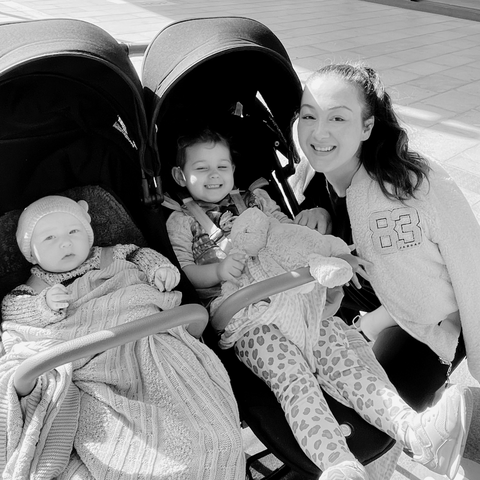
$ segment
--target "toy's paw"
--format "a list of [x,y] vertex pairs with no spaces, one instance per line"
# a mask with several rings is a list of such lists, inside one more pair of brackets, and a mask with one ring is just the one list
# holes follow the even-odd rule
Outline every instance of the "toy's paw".
[[351,280],[353,273],[351,266],[345,260],[334,257],[325,257],[318,255],[310,255],[308,259],[311,275],[322,285],[331,288],[346,284]]

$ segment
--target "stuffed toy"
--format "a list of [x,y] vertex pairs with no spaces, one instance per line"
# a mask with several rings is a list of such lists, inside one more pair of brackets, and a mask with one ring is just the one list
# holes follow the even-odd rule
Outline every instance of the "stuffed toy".
[[[353,273],[350,264],[336,255],[350,255],[350,249],[344,241],[330,235],[324,235],[307,227],[289,223],[281,223],[277,220],[268,216],[257,208],[248,208],[235,220],[230,234],[231,246],[230,253],[241,252],[247,256],[244,270],[237,283],[223,282],[222,293],[211,305],[211,312],[215,311],[222,302],[240,288],[301,267],[309,266],[313,279],[309,284],[277,294],[243,308],[231,319],[220,338],[220,348],[230,348],[243,333],[258,326],[275,323],[285,336],[300,348],[308,362],[314,365],[312,344],[317,341],[327,299],[327,292],[335,292],[339,304],[343,293],[340,286],[351,280]],[[331,310],[327,316],[332,316]]]
[[339,238],[329,235],[323,235],[318,232],[307,227],[291,223],[281,223],[274,218],[268,216],[257,208],[248,208],[236,219],[231,231],[230,238],[232,245],[232,251],[244,252],[251,257],[257,256],[262,267],[268,278],[277,275],[302,267],[309,266],[310,272],[316,281],[324,287],[331,288],[345,284],[351,279],[353,273],[350,264],[337,256],[350,254],[350,249],[346,243]]

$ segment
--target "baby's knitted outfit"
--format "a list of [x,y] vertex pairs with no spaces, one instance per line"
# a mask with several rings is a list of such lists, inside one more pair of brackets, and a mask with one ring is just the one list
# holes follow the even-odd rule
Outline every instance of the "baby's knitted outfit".
[[[63,320],[69,312],[66,308],[59,311],[50,310],[46,302],[47,287],[40,292],[36,292],[29,285],[20,285],[5,297],[2,304],[2,318],[22,323],[26,325],[30,324],[38,326],[45,326]],[[160,267],[170,268],[177,270],[175,266],[164,257],[153,250],[148,248],[141,248],[131,245],[117,245],[113,247],[113,260],[124,260],[134,263],[146,276],[147,282],[155,288],[154,279],[156,270]],[[68,272],[54,273],[45,271],[38,264],[32,267],[31,274],[39,278],[45,283],[45,287],[57,284],[68,285],[78,278],[90,271],[100,269],[102,247],[93,247],[87,260],[74,270]],[[164,292],[164,303],[160,308],[164,311],[179,305],[181,300],[181,293],[177,291]],[[23,301],[18,301],[21,296]]]

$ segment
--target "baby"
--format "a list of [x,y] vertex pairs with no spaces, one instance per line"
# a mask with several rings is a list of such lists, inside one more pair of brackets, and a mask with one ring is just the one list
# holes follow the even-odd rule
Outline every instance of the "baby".
[[[149,275],[149,282],[161,292],[171,292],[163,294],[162,309],[172,308],[180,304],[181,292],[171,290],[178,284],[180,277],[178,270],[170,261],[151,249],[141,249],[133,245],[120,245],[104,248],[96,247],[92,248],[94,237],[88,212],[88,204],[82,200],[77,203],[64,196],[47,196],[35,202],[25,209],[19,219],[17,231],[17,242],[22,253],[29,262],[36,266],[26,284],[42,297],[34,301],[39,313],[45,315],[65,316],[69,306],[74,298],[62,281],[80,276],[94,268],[105,267],[118,258],[127,258]],[[9,302],[7,297],[5,305],[7,315]],[[21,285],[16,291],[23,290]]]
[[[244,476],[244,461],[237,409],[226,372],[215,354],[198,339],[204,329],[200,326],[177,327],[59,367],[41,376],[31,393],[19,400],[13,388],[13,374],[22,360],[52,345],[139,319],[180,305],[181,292],[173,290],[180,278],[179,271],[168,259],[151,249],[128,245],[117,245],[104,248],[93,246],[94,238],[86,201],[76,202],[63,196],[47,196],[33,203],[23,211],[18,223],[17,242],[25,258],[34,265],[29,279],[6,296],[2,304],[3,328],[2,340],[6,353],[0,360],[0,403],[6,407],[5,420],[0,420],[0,431],[7,432],[9,450],[1,453],[0,464],[13,479],[37,478],[39,470],[48,478],[103,478],[105,470],[122,472],[124,478],[164,478],[181,469],[186,478],[199,479],[238,480]],[[50,445],[60,445],[51,456]],[[12,423],[8,419],[17,417],[24,420]]]

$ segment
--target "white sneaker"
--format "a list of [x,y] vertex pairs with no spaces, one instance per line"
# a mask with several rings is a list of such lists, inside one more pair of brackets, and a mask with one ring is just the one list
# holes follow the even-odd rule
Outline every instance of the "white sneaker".
[[345,461],[327,468],[321,475],[319,480],[369,480],[368,474],[362,464],[358,462],[349,460],[350,461]]
[[473,398],[469,389],[455,385],[446,389],[438,403],[432,407],[417,415],[410,427],[410,447],[413,453],[413,459],[433,472],[446,476],[452,480],[457,474],[468,434],[472,412]]

